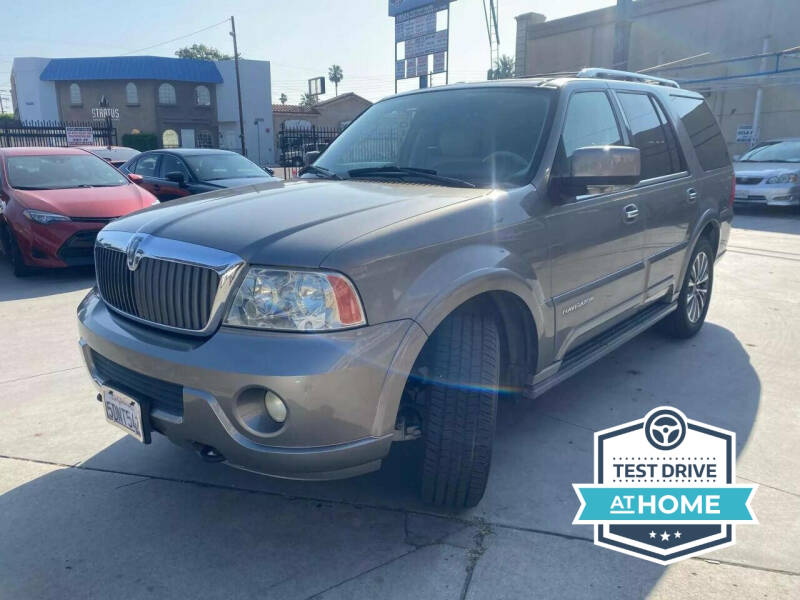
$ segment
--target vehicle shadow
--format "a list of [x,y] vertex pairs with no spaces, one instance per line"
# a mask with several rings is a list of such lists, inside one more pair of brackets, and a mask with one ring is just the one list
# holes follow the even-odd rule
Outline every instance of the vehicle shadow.
[[95,276],[93,267],[77,267],[61,269],[45,269],[33,271],[30,275],[22,278],[15,277],[10,264],[0,252],[0,302],[34,298],[70,292],[91,287],[94,283]]
[[748,230],[790,234],[800,234],[800,213],[796,208],[787,207],[746,206],[744,207],[736,206],[734,210],[735,214],[733,224],[734,228]]
[[[663,574],[666,568],[590,546],[591,527],[570,525],[579,505],[571,484],[593,481],[593,431],[637,419],[658,405],[674,405],[692,418],[737,432],[737,453],[747,443],[759,406],[761,384],[743,346],[731,331],[709,322],[695,339],[679,342],[667,340],[650,331],[533,402],[500,405],[492,472],[488,492],[477,508],[459,513],[433,509],[419,502],[414,488],[416,444],[396,445],[380,471],[351,480],[307,483],[272,479],[197,460],[192,454],[158,437],[150,447],[125,437],[82,463],[82,469],[58,469],[0,495],[0,520],[6,521],[0,540],[0,581],[19,583],[5,589],[13,597],[140,597],[147,596],[303,598],[362,574],[377,578],[362,597],[373,597],[392,588],[398,597],[412,597],[417,578],[427,574],[455,584],[444,597],[458,597],[468,563],[510,532],[524,539],[525,574],[532,586],[584,578],[593,585],[570,587],[570,597],[643,598]],[[566,541],[575,545],[563,561],[537,560]],[[417,597],[436,597],[430,590],[420,592]]]

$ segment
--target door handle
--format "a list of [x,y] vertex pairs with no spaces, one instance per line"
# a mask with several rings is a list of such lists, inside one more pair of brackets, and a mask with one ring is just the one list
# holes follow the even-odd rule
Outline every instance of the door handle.
[[158,184],[154,184],[153,186],[155,190],[160,190],[161,188],[162,187]]
[[695,188],[690,188],[688,189],[687,190],[687,198],[688,202],[692,203],[696,201],[698,197],[698,194]]
[[635,221],[638,217],[639,213],[638,207],[634,204],[629,204],[624,207],[624,216],[626,222],[631,222]]

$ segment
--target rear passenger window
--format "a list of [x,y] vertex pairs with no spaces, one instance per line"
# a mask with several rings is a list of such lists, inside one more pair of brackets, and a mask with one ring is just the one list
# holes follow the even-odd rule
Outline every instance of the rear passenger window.
[[134,168],[134,173],[147,177],[155,177],[158,160],[158,155],[150,155],[139,159]]
[[577,148],[591,146],[614,145],[622,145],[622,138],[617,121],[607,95],[603,92],[580,92],[573,95],[569,102],[562,133],[556,167],[556,173],[566,173],[568,162]]
[[632,145],[640,149],[641,155],[641,174],[642,180],[665,176],[683,171],[682,163],[676,144],[675,137],[670,124],[665,119],[661,110],[648,94],[618,92],[619,99],[631,130],[632,138]]
[[730,162],[726,144],[716,120],[708,106],[702,99],[679,96],[672,96],[673,105],[688,133],[696,152],[699,161],[703,169],[707,171],[727,166]]

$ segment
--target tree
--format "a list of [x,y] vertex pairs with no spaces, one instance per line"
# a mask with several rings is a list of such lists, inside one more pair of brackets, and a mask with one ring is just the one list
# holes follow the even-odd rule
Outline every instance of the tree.
[[301,94],[300,106],[309,109],[314,107],[318,102],[317,96],[308,94],[306,93]]
[[338,96],[338,83],[342,81],[343,77],[343,71],[339,65],[333,64],[329,69],[328,76],[329,80],[334,83],[335,89],[335,95]]
[[185,58],[207,60],[229,60],[233,58],[231,55],[226,54],[215,48],[201,44],[192,44],[194,45],[181,48],[175,51],[175,55],[180,58]]
[[286,94],[285,93],[281,93],[279,100],[282,105],[285,105],[288,100],[288,98]]
[[514,77],[515,67],[515,60],[513,57],[506,55],[501,55],[495,62],[493,68],[489,70],[489,79],[505,79]]

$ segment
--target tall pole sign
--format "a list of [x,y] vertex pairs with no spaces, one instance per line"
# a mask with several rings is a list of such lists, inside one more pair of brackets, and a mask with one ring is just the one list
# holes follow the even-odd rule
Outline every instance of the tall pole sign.
[[449,5],[453,0],[389,0],[389,16],[395,18],[395,93],[398,80],[418,77],[421,88],[430,86],[430,77],[434,74],[445,73],[445,83],[448,83],[449,27]]

